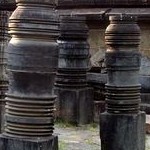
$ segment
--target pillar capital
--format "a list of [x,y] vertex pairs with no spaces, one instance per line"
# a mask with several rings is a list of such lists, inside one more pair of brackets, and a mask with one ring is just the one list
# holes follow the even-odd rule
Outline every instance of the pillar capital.
[[113,51],[121,50],[119,51],[124,50],[125,47],[125,51],[129,51],[129,50],[133,51],[134,50],[133,47],[138,47],[140,43],[140,29],[136,22],[137,22],[137,17],[135,16],[133,16],[121,14],[116,16],[109,16],[110,24],[106,29],[105,34],[105,42],[108,48],[107,51],[115,50]]
[[[56,12],[54,10],[55,6],[50,4],[52,4],[52,2],[50,1],[45,1],[35,0],[30,1],[26,0],[17,0],[16,3],[17,1],[18,6],[11,17],[10,18],[9,24],[10,32],[9,32],[13,37],[17,38],[19,37],[28,39],[30,38],[39,40],[41,39],[45,41],[53,40],[55,41],[58,37],[59,34],[58,29],[58,16],[56,16]],[[30,8],[28,5],[28,4],[31,6]]]

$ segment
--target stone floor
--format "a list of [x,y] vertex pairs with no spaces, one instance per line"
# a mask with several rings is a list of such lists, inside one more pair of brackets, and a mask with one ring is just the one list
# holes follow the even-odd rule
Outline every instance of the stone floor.
[[[60,124],[57,124],[55,127],[55,132],[59,137],[59,150],[100,150],[100,144],[99,131],[99,127],[95,125],[90,125],[82,127],[78,127],[68,126]],[[146,135],[146,150],[150,150],[150,135]]]
[[59,150],[100,150],[100,140],[98,131],[98,127],[94,127],[91,125],[84,127],[67,127],[60,125],[56,125],[55,129],[55,133],[58,134],[59,140]]

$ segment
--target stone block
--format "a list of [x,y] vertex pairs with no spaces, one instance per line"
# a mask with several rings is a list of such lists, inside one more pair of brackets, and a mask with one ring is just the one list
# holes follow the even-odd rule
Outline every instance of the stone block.
[[60,118],[65,121],[70,123],[77,124],[85,124],[89,123],[93,121],[93,89],[88,87],[84,87],[86,88],[73,89],[57,88],[55,89],[55,93],[58,97],[57,96],[56,109],[58,118]]
[[6,136],[1,134],[0,137],[0,150],[58,150],[58,140],[57,136],[52,136],[48,138],[39,138],[32,140],[34,139],[26,139],[11,137]]
[[141,112],[140,112],[137,114],[112,114],[108,113],[104,112],[106,113],[101,114],[100,119],[100,130],[101,144],[102,150],[144,150],[145,148],[145,113]]

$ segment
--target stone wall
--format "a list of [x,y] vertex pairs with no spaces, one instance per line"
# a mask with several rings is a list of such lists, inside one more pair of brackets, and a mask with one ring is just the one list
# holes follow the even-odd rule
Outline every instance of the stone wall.
[[118,6],[123,7],[130,7],[139,6],[141,7],[148,6],[150,5],[150,1],[148,0],[57,0],[58,6],[61,7],[80,7],[82,6],[87,7],[91,6],[89,7],[95,7],[99,6],[102,7],[114,7]]
[[97,62],[102,59],[104,58],[104,56],[106,48],[104,40],[105,38],[105,30],[107,26],[108,22],[107,24],[105,21],[91,21],[87,22],[88,25],[90,30],[89,31],[89,39],[88,39],[90,46],[91,63],[92,66],[96,66],[98,65]]

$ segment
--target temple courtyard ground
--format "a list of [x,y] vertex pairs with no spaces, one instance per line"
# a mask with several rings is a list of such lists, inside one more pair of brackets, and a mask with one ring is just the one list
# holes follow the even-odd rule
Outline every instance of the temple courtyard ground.
[[[68,124],[60,123],[56,123],[55,128],[55,134],[57,134],[59,138],[59,150],[100,150],[100,144],[99,129],[98,125],[94,124],[78,127],[72,126]],[[150,150],[150,134],[146,134],[146,150]]]
[[99,131],[98,126],[97,126],[94,124],[80,127],[76,127],[64,124],[57,124],[55,127],[55,133],[58,135],[59,139],[59,150],[99,150],[100,148],[100,144]]

